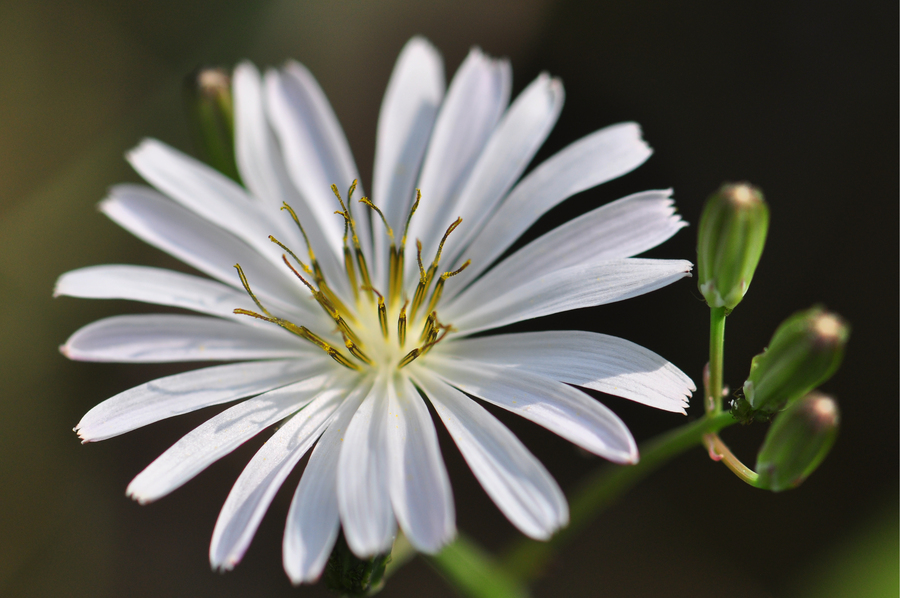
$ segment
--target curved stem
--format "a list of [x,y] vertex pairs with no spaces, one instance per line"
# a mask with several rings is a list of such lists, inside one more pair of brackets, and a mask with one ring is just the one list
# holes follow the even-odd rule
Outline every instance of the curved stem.
[[564,545],[572,539],[603,510],[615,502],[620,496],[662,465],[689,449],[702,443],[704,435],[716,432],[736,422],[730,413],[709,414],[694,422],[689,423],[653,439],[641,446],[641,461],[633,466],[610,465],[601,469],[584,481],[575,491],[570,500],[570,522],[568,527],[560,531],[549,542],[540,542],[524,538],[515,542],[507,552],[502,562],[506,571],[523,580],[532,580],[539,577],[554,554]]

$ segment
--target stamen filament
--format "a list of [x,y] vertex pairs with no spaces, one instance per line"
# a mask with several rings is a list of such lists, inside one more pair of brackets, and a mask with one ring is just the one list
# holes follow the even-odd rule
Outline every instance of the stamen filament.
[[290,321],[275,317],[262,315],[245,309],[237,308],[233,313],[241,315],[246,315],[272,323],[276,324],[298,336],[314,344],[323,350],[337,362],[346,367],[359,371],[359,366],[348,359],[320,337],[303,326],[298,326]]
[[398,320],[398,334],[399,344],[401,348],[405,345],[407,326],[407,318],[406,309],[408,301],[402,306]]

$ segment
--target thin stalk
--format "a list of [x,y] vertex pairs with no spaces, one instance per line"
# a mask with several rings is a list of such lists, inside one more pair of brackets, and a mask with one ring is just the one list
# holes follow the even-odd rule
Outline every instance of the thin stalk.
[[725,307],[711,308],[710,315],[710,339],[709,362],[709,384],[706,408],[708,413],[717,414],[722,413],[724,345],[725,316]]
[[655,470],[688,449],[701,444],[704,435],[716,432],[736,422],[729,412],[706,415],[696,421],[684,425],[649,441],[640,447],[641,460],[633,466],[610,465],[599,470],[582,483],[574,492],[570,501],[570,524],[547,542],[540,542],[524,538],[515,542],[507,552],[502,561],[505,570],[520,580],[530,581],[540,576],[559,549],[575,537],[607,507]]

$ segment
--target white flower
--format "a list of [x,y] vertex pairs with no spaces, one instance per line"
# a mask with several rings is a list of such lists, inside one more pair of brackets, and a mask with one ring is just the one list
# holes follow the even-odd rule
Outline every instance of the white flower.
[[[543,214],[570,196],[633,170],[651,155],[635,123],[610,126],[573,143],[518,180],[557,119],[563,100],[562,83],[542,73],[508,106],[511,84],[510,64],[472,50],[445,91],[442,60],[430,43],[415,37],[403,49],[389,83],[379,116],[372,200],[385,216],[345,195],[343,208],[329,187],[346,187],[358,177],[345,137],[321,89],[303,65],[292,63],[262,76],[247,62],[234,72],[236,157],[244,187],[156,140],[146,140],[127,156],[132,165],[153,186],[116,185],[101,205],[103,213],[134,234],[216,280],[150,267],[107,265],[78,269],[59,278],[56,295],[128,299],[187,309],[203,315],[131,315],[106,318],[76,331],[61,350],[72,360],[128,362],[235,361],[163,378],[121,393],[92,409],[75,428],[85,442],[102,440],[175,415],[244,398],[183,437],[130,482],[128,494],[144,504],[164,496],[265,428],[282,423],[239,476],[218,518],[209,552],[213,567],[230,570],[243,556],[267,507],[288,473],[308,451],[313,450],[289,511],[284,538],[284,566],[293,583],[315,580],[321,573],[341,527],[351,549],[362,558],[389,550],[399,525],[416,549],[433,554],[455,536],[454,505],[426,396],[484,488],[508,519],[527,535],[543,540],[568,521],[567,503],[554,480],[517,438],[468,394],[518,414],[611,461],[631,464],[639,457],[632,436],[617,415],[570,384],[618,395],[664,410],[682,412],[694,385],[680,370],[650,351],[622,339],[582,331],[554,331],[470,337],[474,333],[541,316],[621,300],[659,288],[689,274],[689,262],[631,258],[666,240],[682,227],[667,190],[638,193],[598,208],[533,241],[492,268],[497,258]],[[438,264],[439,242],[458,215],[463,221],[448,237]],[[292,207],[314,253],[284,204]]]

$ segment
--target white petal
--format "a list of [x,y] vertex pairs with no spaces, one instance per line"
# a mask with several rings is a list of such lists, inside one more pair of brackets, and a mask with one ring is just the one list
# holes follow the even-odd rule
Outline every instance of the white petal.
[[348,291],[342,267],[331,250],[326,250],[329,245],[308,207],[291,181],[286,169],[284,157],[276,142],[265,113],[265,101],[261,78],[254,65],[244,62],[236,67],[233,80],[235,111],[235,141],[237,162],[243,181],[252,192],[268,209],[281,216],[272,220],[280,227],[270,232],[294,251],[301,258],[305,259],[306,244],[301,233],[287,213],[279,211],[285,202],[290,205],[302,223],[309,223],[305,231],[314,249],[319,248],[317,259],[333,289],[342,292]]
[[255,293],[270,308],[276,307],[282,310],[301,309],[303,313],[316,316],[323,311],[311,305],[308,291],[289,280],[283,270],[277,268],[247,244],[147,187],[132,185],[118,185],[111,190],[111,195],[100,204],[100,209],[115,222],[136,236],[212,277],[240,289],[240,280],[234,268],[235,263],[241,264]]
[[431,375],[426,368],[416,368],[415,381],[425,392],[478,480],[501,511],[518,529],[531,538],[546,540],[557,530],[568,523],[568,508],[564,495],[554,480],[543,466],[525,447],[508,428],[482,407],[462,393]]
[[465,257],[472,259],[472,265],[461,274],[460,285],[472,280],[489,266],[523,233],[547,211],[573,195],[625,174],[643,163],[653,153],[642,138],[639,126],[633,123],[623,123],[601,129],[571,144],[535,168],[514,188],[465,251]]
[[[595,264],[607,260],[631,257],[662,243],[687,224],[675,212],[670,190],[638,193],[609,203],[564,224],[533,241],[504,260],[484,277],[499,276],[505,280],[518,281],[508,283],[516,286],[527,283],[551,271],[581,264]],[[455,280],[444,300],[451,298],[463,289],[463,280]]]
[[[346,138],[328,101],[312,74],[301,64],[289,60],[281,71],[267,71],[265,78],[267,107],[270,120],[283,148],[288,172],[294,184],[303,196],[323,231],[335,255],[341,255],[344,221],[333,213],[340,207],[331,190],[332,183],[345,195],[352,181],[359,178]],[[368,235],[369,213],[358,204],[350,208],[359,222],[358,232],[364,248],[368,249],[370,241]],[[355,200],[364,195],[362,187],[358,186]]]
[[412,545],[419,551],[431,554],[435,553],[452,540],[456,532],[453,498],[448,477],[440,451],[436,431],[426,405],[406,376],[397,376],[397,386],[389,385],[389,407],[386,439],[388,452],[390,493],[392,505],[400,526]]
[[522,280],[519,273],[489,273],[446,308],[448,320],[462,333],[467,334],[524,320],[584,307],[595,306],[631,298],[658,289],[690,274],[691,263],[683,260],[656,260],[628,258],[583,266],[578,265],[549,273],[520,286],[510,287]]
[[436,347],[442,353],[462,358],[502,365],[507,365],[553,379],[619,396],[666,411],[685,413],[690,395],[696,388],[691,379],[671,363],[644,347],[620,338],[584,331],[543,331],[528,333],[500,335],[454,341]]
[[315,357],[297,360],[250,362],[217,366],[191,371],[154,380],[121,393],[101,403],[89,411],[75,428],[83,442],[104,440],[167,418],[268,391],[302,379],[327,368],[326,357]]
[[[428,41],[420,37],[413,37],[404,47],[398,58],[386,90],[379,114],[373,180],[373,200],[382,211],[393,229],[400,235],[414,192],[414,186],[445,88],[443,66],[440,54]],[[373,223],[378,251],[376,263],[379,267],[388,261],[386,235],[378,231],[382,225],[376,219]]]
[[356,555],[362,558],[385,552],[391,547],[396,528],[396,520],[392,509],[388,487],[388,460],[385,433],[388,405],[387,376],[381,375],[354,415],[345,435],[338,464],[337,479],[338,506],[347,544]]
[[294,584],[316,581],[323,571],[334,545],[340,526],[336,484],[338,461],[345,434],[351,419],[368,392],[368,386],[358,388],[341,403],[312,453],[291,503],[286,524],[283,545],[283,563],[286,572]]
[[299,357],[309,354],[309,349],[303,346],[304,341],[278,328],[271,330],[246,326],[240,323],[207,317],[181,315],[156,314],[114,316],[96,321],[83,327],[74,333],[60,349],[65,356],[72,360],[130,363],[151,363],[189,361],[245,360]]
[[277,212],[271,211],[267,213],[258,202],[254,202],[243,188],[224,175],[204,164],[156,140],[147,139],[127,154],[127,158],[138,173],[156,188],[189,210],[241,239],[276,265],[280,265],[282,250],[268,240],[268,236],[281,230],[282,224],[274,222]]
[[323,374],[263,394],[243,401],[210,419],[184,436],[133,479],[126,491],[129,496],[142,503],[147,503],[162,497],[179,487],[217,460],[226,455],[263,430],[299,410],[334,383],[334,375]]
[[102,265],[82,268],[62,275],[55,285],[54,296],[61,295],[84,298],[107,299],[123,299],[176,307],[215,316],[248,320],[247,316],[238,316],[233,313],[235,308],[256,309],[250,297],[244,292],[211,280],[169,270],[142,266],[120,265]]
[[[444,103],[438,116],[426,155],[418,185],[422,193],[422,201],[410,225],[409,240],[422,239],[424,259],[431,259],[443,232],[456,216],[447,219],[442,217],[445,210],[455,205],[464,184],[509,101],[512,74],[508,61],[491,59],[475,48],[468,55],[452,80]],[[410,272],[415,270],[415,262],[411,259]],[[440,230],[436,237],[431,232]]]
[[270,439],[257,452],[242,472],[229,494],[218,517],[211,541],[209,556],[213,569],[230,570],[242,559],[269,505],[285,479],[326,428],[334,412],[346,395],[347,387],[340,386],[327,390],[286,421]]
[[[542,73],[519,95],[507,111],[493,133],[460,195],[458,206],[448,205],[436,222],[450,222],[458,216],[463,218],[464,224],[455,234],[451,246],[462,249],[485,222],[521,175],[556,123],[564,101],[564,91],[560,81]],[[461,250],[451,251],[450,256],[459,255]],[[433,234],[440,235],[444,230],[432,230]]]
[[613,412],[581,391],[561,383],[522,370],[429,354],[427,358],[429,368],[449,383],[463,391],[508,410],[534,422],[587,450],[615,462],[634,463],[638,458],[637,447],[627,427]]

